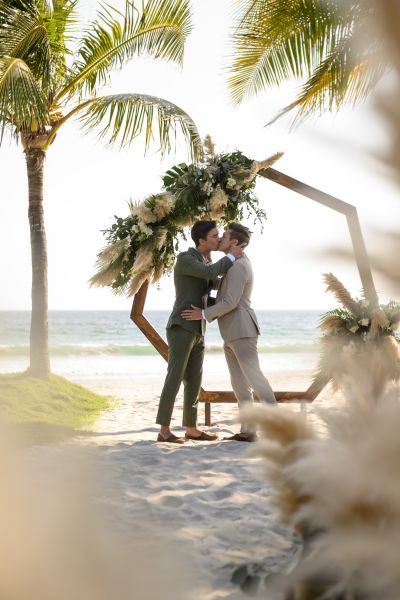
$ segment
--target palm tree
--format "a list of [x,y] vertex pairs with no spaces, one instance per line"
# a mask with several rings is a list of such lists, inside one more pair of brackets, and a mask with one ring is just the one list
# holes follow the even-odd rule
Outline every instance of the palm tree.
[[85,27],[84,32],[76,33],[76,0],[0,0],[0,145],[7,130],[22,142],[26,160],[29,192],[29,216],[32,256],[32,309],[30,339],[30,366],[28,370],[32,376],[45,377],[50,373],[48,349],[48,316],[47,251],[43,212],[43,171],[46,154],[61,127],[74,118],[79,118],[85,132],[100,127],[99,136],[111,144],[128,145],[140,134],[144,134],[145,150],[153,139],[156,131],[162,155],[171,149],[171,136],[180,128],[194,158],[200,153],[201,142],[194,122],[182,109],[164,99],[140,94],[100,95],[100,90],[109,80],[110,71],[120,67],[131,58],[144,54],[180,64],[183,58],[184,43],[191,28],[190,0],[150,0],[138,10],[133,1],[127,0],[124,14],[105,4],[94,21]]
[[297,109],[294,121],[299,121],[310,115],[339,109],[344,103],[354,104],[365,98],[388,68],[386,61],[382,57],[380,40],[371,36],[370,20],[373,16],[373,4],[368,0],[352,0],[348,2],[341,0],[240,0],[237,26],[233,38],[234,53],[231,59],[229,85],[233,101],[239,103],[246,97],[254,96],[266,88],[276,86],[288,79],[302,80],[303,84],[297,98],[282,110],[272,122],[284,114]]

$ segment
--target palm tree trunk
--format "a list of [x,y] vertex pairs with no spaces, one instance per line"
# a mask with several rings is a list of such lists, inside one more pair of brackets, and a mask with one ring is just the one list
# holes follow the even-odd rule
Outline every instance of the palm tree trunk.
[[41,148],[28,148],[25,150],[27,167],[29,195],[29,209],[28,213],[30,228],[32,275],[32,304],[30,338],[30,365],[28,371],[31,376],[44,378],[50,374],[50,367],[48,347],[48,276],[47,245],[44,221],[43,196],[43,176],[45,153]]

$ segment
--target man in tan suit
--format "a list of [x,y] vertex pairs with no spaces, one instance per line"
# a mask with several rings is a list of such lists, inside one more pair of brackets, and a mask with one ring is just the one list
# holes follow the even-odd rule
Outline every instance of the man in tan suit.
[[[220,283],[215,304],[205,309],[193,306],[192,310],[186,310],[181,313],[184,318],[190,320],[199,320],[203,318],[210,322],[217,318],[221,335],[224,341],[224,351],[230,373],[232,387],[240,408],[253,401],[252,391],[262,403],[276,404],[276,399],[269,383],[261,371],[257,350],[257,340],[260,333],[258,322],[254,311],[251,307],[251,295],[253,284],[253,271],[249,258],[245,254],[238,258],[229,270],[223,277]],[[247,246],[250,240],[251,232],[245,227],[236,223],[231,223],[227,227],[221,240],[218,249],[224,252],[233,245]],[[256,435],[253,429],[246,423],[242,423],[241,432],[229,438],[238,441],[255,441]]]

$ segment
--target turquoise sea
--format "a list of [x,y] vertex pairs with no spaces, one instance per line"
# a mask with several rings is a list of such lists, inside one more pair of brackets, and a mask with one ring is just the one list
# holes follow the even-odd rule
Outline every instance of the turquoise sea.
[[[53,370],[66,376],[128,376],[136,372],[146,375],[165,369],[165,364],[147,340],[130,319],[129,313],[124,311],[49,311],[49,339]],[[317,355],[318,322],[323,311],[311,310],[257,310],[257,314],[262,332],[259,341],[259,350],[262,362],[267,361],[270,370],[313,368]],[[0,373],[24,370],[28,364],[30,311],[0,311]],[[207,326],[206,344],[208,363],[218,364],[222,355],[222,343],[216,322]],[[169,311],[148,311],[144,314],[164,338]]]

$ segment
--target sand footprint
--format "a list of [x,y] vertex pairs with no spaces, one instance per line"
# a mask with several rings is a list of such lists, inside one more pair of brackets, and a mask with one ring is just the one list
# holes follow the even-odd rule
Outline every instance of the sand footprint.
[[215,491],[213,495],[215,500],[220,500],[228,498],[234,494],[236,488],[236,484],[235,483],[231,483]]
[[164,506],[172,508],[176,508],[181,506],[183,504],[183,500],[179,497],[172,495],[166,495],[161,498],[161,499],[160,503]]

